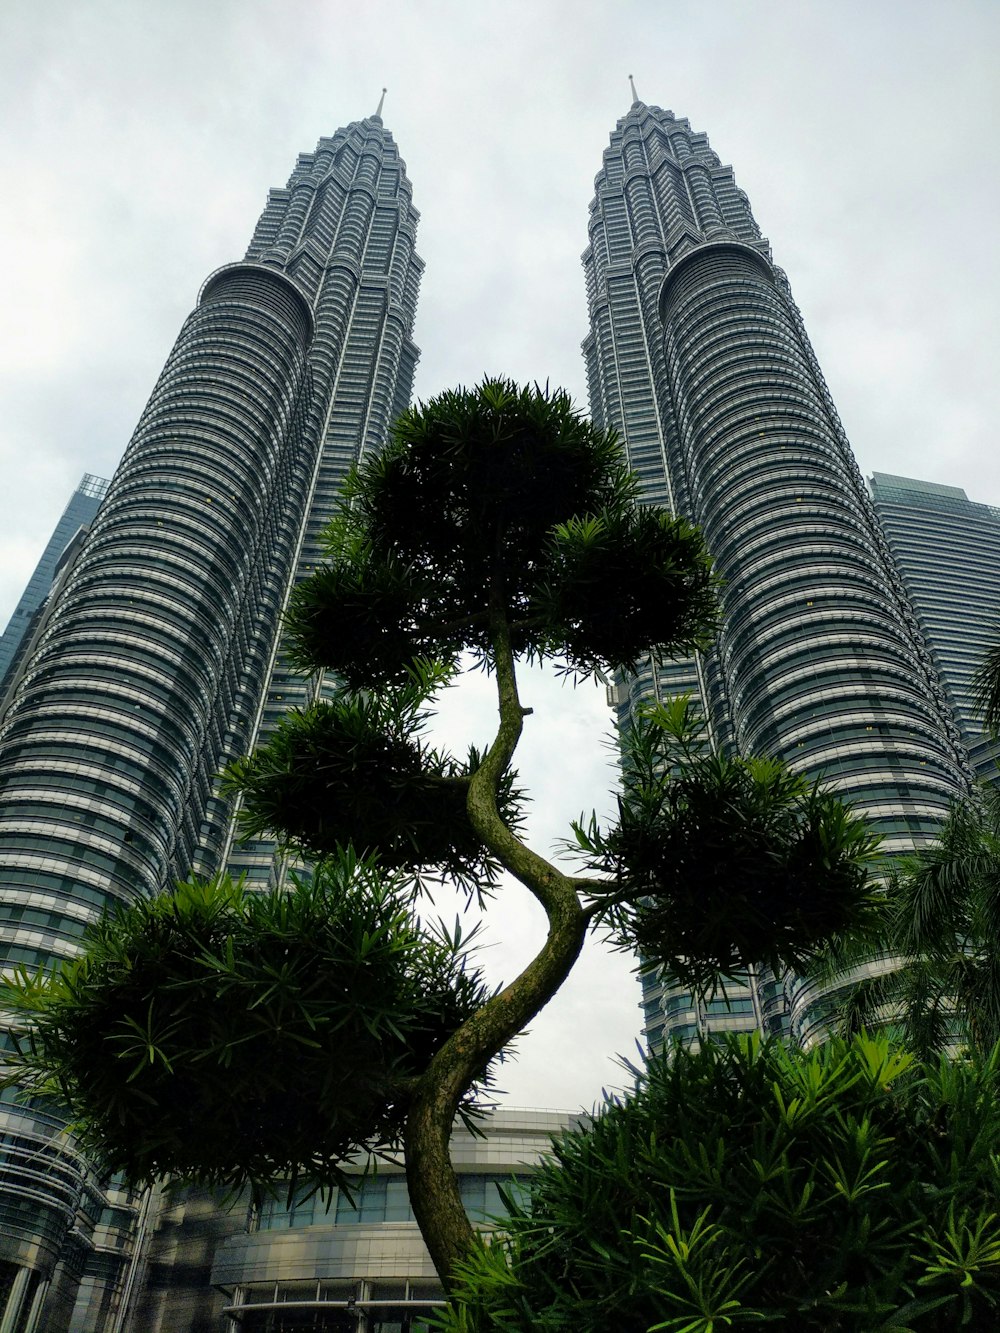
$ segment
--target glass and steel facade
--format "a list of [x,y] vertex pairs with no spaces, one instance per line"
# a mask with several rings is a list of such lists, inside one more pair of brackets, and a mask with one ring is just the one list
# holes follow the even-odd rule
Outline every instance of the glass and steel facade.
[[959,725],[978,780],[996,783],[1000,746],[984,732],[974,695],[973,678],[987,650],[1000,639],[1000,509],[970,500],[961,488],[875,472],[869,482],[875,508]]
[[[319,540],[346,469],[366,450],[382,447],[392,418],[408,403],[417,355],[412,328],[422,264],[414,251],[417,220],[403,161],[377,115],[354,123],[299,157],[286,189],[272,190],[245,258],[210,275],[176,342],[80,552],[59,591],[0,727],[0,948],[4,965],[42,966],[75,953],[85,925],[110,904],[160,892],[179,877],[230,868],[264,884],[284,873],[270,844],[235,847],[231,811],[215,792],[223,764],[253,747],[277,717],[311,688],[286,671],[279,642],[280,613],[291,588],[319,559]],[[56,1118],[7,1098],[0,1106],[0,1329],[115,1328],[141,1202],[100,1189]]]
[[89,529],[109,485],[108,480],[85,473],[83,478],[71,497],[49,540],[0,640],[0,714],[8,690],[33,629],[51,590],[64,554],[78,533]]
[[[651,663],[613,691],[622,723],[646,700],[683,690],[699,698],[714,744],[740,753],[777,755],[842,792],[882,835],[887,852],[901,851],[933,835],[952,798],[970,776],[962,739],[782,271],[775,266],[745,197],[706,139],[673,113],[636,101],[613,133],[596,183],[584,264],[591,324],[584,346],[593,418],[618,430],[645,497],[688,516],[702,527],[722,580],[723,623],[716,648],[703,658],[664,666]],[[710,1006],[697,1002],[663,976],[647,975],[644,986],[645,1031],[651,1043],[731,1028],[764,1027],[807,1039],[817,1011],[814,994],[791,978],[753,977]]]

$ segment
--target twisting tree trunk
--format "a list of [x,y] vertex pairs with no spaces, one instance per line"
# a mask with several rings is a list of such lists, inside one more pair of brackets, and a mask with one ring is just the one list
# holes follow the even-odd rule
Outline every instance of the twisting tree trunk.
[[458,1029],[435,1056],[418,1083],[407,1120],[405,1150],[408,1187],[414,1213],[438,1273],[448,1289],[453,1267],[472,1247],[475,1235],[461,1202],[457,1178],[450,1162],[449,1145],[454,1119],[463,1094],[493,1056],[509,1043],[549,1001],[570,973],[584,942],[588,919],[572,881],[520,841],[501,820],[497,805],[498,784],[509,766],[520,737],[526,712],[520,702],[502,594],[494,587],[490,605],[494,659],[499,703],[499,725],[496,738],[470,783],[467,806],[474,829],[501,864],[529,890],[547,912],[548,932],[543,948],[521,974]]

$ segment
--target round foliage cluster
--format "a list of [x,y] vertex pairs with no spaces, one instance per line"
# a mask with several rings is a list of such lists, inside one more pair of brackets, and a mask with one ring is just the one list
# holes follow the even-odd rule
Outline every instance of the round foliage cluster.
[[[246,798],[239,817],[244,837],[278,833],[285,843],[308,857],[323,858],[351,846],[360,854],[375,854],[384,869],[432,870],[471,890],[493,883],[497,865],[473,829],[466,810],[469,777],[479,767],[480,755],[474,748],[464,764],[421,743],[418,719],[393,716],[392,701],[344,693],[339,698],[287,713],[266,745],[227,769],[226,791]],[[501,779],[497,805],[509,827],[518,827],[520,820],[514,772],[507,771]]]
[[584,671],[595,662],[616,669],[632,669],[652,645],[668,645],[673,652],[692,651],[704,645],[706,627],[713,625],[716,609],[714,583],[700,533],[684,520],[672,518],[666,511],[629,505],[617,511],[568,520],[552,531],[544,565],[545,580],[532,595],[530,606],[539,624],[546,624],[553,652]]
[[51,975],[22,973],[6,986],[5,998],[28,1022],[8,1074],[31,1096],[49,1095],[68,1109],[84,1144],[107,1168],[140,1185],[167,1175],[211,1186],[260,1187],[281,1179],[305,1177],[326,1185],[340,1182],[339,1163],[350,1154],[399,1140],[411,1085],[449,1035],[488,998],[479,975],[468,972],[455,948],[421,930],[409,911],[409,900],[370,867],[345,858],[287,892],[250,893],[228,880],[179,884],[174,893],[118,910],[91,929],[87,952]]
[[824,944],[846,932],[875,928],[880,900],[869,880],[868,866],[878,842],[861,819],[815,782],[791,772],[778,761],[702,755],[689,761],[676,776],[639,778],[626,774],[625,793],[619,800],[619,823],[599,839],[597,864],[610,880],[605,914],[622,946],[637,950],[647,964],[666,966],[682,983],[701,993],[712,993],[722,978],[733,976],[752,964],[800,971]]
[[444,577],[460,596],[464,590],[479,596],[490,575],[498,571],[516,585],[541,559],[552,528],[574,515],[595,512],[619,503],[629,488],[616,435],[596,428],[574,409],[566,392],[549,393],[495,379],[471,391],[451,391],[405,412],[396,424],[393,447],[364,467],[357,500],[374,544],[396,553],[401,561]]
[[651,1062],[631,1097],[606,1107],[592,1123],[555,1141],[553,1154],[532,1179],[528,1203],[514,1206],[506,1244],[496,1240],[465,1264],[444,1327],[452,1333],[602,1333],[609,1328],[693,1333],[764,1325],[809,1333],[869,1333],[890,1329],[937,1333],[959,1329],[990,1333],[1000,1325],[1000,1108],[997,1054],[979,1063],[942,1061],[922,1068],[883,1038],[858,1037],[802,1052],[748,1038],[674,1051]]
[[360,464],[347,483],[341,512],[328,534],[327,565],[296,589],[288,612],[294,661],[304,671],[330,667],[355,688],[402,680],[408,661],[418,655],[453,661],[464,648],[490,656],[500,624],[515,654],[563,656],[575,670],[630,665],[651,649],[686,650],[703,643],[714,628],[716,608],[710,561],[695,530],[657,510],[640,510],[615,434],[598,429],[575,411],[567,394],[519,387],[505,380],[488,380],[473,390],[449,392],[402,414],[387,451]]
[[404,683],[410,662],[423,657],[454,663],[461,650],[463,617],[443,618],[434,582],[403,566],[390,552],[375,553],[370,542],[360,539],[350,520],[336,520],[327,533],[328,562],[294,589],[287,610],[290,661],[305,674],[332,666],[341,678],[359,689]]

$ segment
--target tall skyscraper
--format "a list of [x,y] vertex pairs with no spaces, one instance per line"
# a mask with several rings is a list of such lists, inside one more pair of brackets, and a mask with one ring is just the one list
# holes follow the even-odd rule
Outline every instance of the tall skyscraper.
[[982,781],[997,782],[1000,746],[984,732],[971,681],[986,652],[1000,637],[1000,509],[969,500],[964,489],[875,472],[870,482],[875,508],[959,725],[977,777]]
[[[228,865],[263,883],[283,874],[270,843],[234,849],[231,810],[216,794],[216,776],[225,763],[252,748],[276,718],[313,688],[284,670],[278,624],[290,587],[320,559],[320,538],[346,470],[363,452],[383,446],[391,420],[408,404],[417,353],[411,334],[422,264],[415,252],[417,214],[397,147],[378,114],[343,128],[298,159],[286,188],[272,190],[244,259],[210,275],[179,335],[81,552],[54,606],[0,730],[0,945],[3,964],[36,967],[74,954],[85,925],[110,904],[155,894],[189,873],[208,875]],[[0,1330],[114,1329],[128,1276],[136,1202],[98,1182],[50,1111],[18,1104],[8,1095],[0,1108]]]
[[[584,262],[591,330],[584,344],[592,414],[599,424],[617,428],[648,500],[666,504],[700,524],[723,580],[723,625],[715,650],[696,660],[664,666],[653,664],[617,688],[623,720],[645,701],[683,690],[699,696],[714,742],[724,748],[779,756],[804,773],[821,775],[873,823],[892,852],[929,838],[969,774],[962,741],[789,289],[732,173],[688,122],[636,98],[612,134],[595,186]],[[672,1032],[685,1037],[716,1028],[758,1026],[806,1037],[817,1014],[811,989],[790,979],[757,975],[706,1007],[662,977],[647,976],[644,992],[646,1035],[654,1045]]]
[[62,557],[78,533],[90,527],[108,487],[109,481],[86,473],[69,501],[50,538],[0,640],[0,708],[12,678],[16,672],[26,642],[31,636],[32,627],[50,592]]

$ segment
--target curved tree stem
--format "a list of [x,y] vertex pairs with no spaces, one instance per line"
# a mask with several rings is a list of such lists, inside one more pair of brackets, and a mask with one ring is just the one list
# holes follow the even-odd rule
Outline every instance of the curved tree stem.
[[473,827],[490,851],[538,899],[548,917],[548,934],[542,949],[521,974],[466,1021],[437,1053],[420,1080],[406,1121],[405,1150],[408,1187],[415,1216],[436,1268],[447,1290],[455,1263],[469,1253],[475,1234],[461,1203],[457,1179],[450,1162],[449,1145],[453,1122],[462,1096],[492,1058],[519,1033],[556,993],[576,962],[589,922],[572,880],[522,843],[501,820],[496,800],[498,785],[511,761],[522,731],[524,711],[520,703],[508,626],[501,595],[494,589],[491,593],[490,611],[500,719],[496,738],[470,782],[467,807]]

